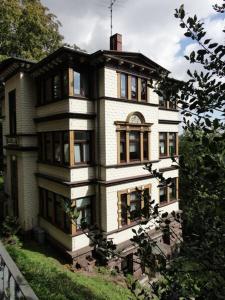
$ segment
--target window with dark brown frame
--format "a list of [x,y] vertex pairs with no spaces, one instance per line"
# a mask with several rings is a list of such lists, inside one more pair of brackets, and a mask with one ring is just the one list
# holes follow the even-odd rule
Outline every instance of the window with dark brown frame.
[[53,76],[53,100],[56,100],[61,98],[62,97],[61,92],[62,91],[61,86],[61,82],[60,73],[59,73]]
[[143,158],[144,160],[148,160],[149,159],[148,154],[149,156],[149,144],[148,146],[149,141],[148,136],[148,132],[144,132],[143,135]]
[[177,143],[176,138],[176,133],[169,133],[169,155],[172,156],[177,154],[176,151],[176,141]]
[[[53,132],[38,133],[38,146],[39,150],[38,154],[40,162],[45,162],[58,165],[62,165],[66,166],[68,165],[73,166],[77,164],[87,164],[91,162],[93,157],[92,140],[92,131],[75,131],[71,132],[73,137],[72,139],[69,131],[56,131]],[[74,158],[73,160],[72,157],[70,162],[70,150],[73,146]]]
[[76,199],[75,201],[77,210],[79,214],[79,216],[76,221],[77,231],[81,230],[82,228],[82,224],[89,225],[91,225],[93,222],[92,210],[93,202],[93,197],[82,197],[84,198]]
[[167,202],[167,187],[160,187],[159,191],[160,199],[159,200],[160,204],[165,204],[163,203]]
[[137,100],[138,96],[138,82],[137,77],[133,76],[131,76],[131,98],[135,100]]
[[163,108],[167,108],[167,102],[164,98],[163,96],[159,96],[159,107]]
[[141,160],[140,151],[140,132],[138,131],[131,131],[129,134],[129,145],[130,161],[132,161]]
[[55,163],[59,163],[59,165],[62,161],[62,153],[61,149],[62,151],[61,140],[61,132],[57,132],[57,131],[53,133],[53,153],[54,151],[53,158]]
[[66,233],[71,233],[72,231],[72,225],[70,217],[66,214],[65,210],[63,207],[65,201],[70,201],[64,197],[53,192],[45,189],[43,188],[39,188],[39,215],[44,218],[49,222],[60,229]]
[[162,157],[163,157],[168,155],[167,148],[167,133],[161,132],[159,134],[159,156]]
[[53,155],[52,154],[52,134],[50,132],[46,132],[45,135],[45,160],[48,162],[52,162]]
[[120,162],[126,162],[126,131],[121,131],[120,134]]
[[15,136],[17,133],[17,128],[16,107],[16,90],[12,90],[14,91],[9,92],[8,96],[9,108],[9,130],[10,136]]
[[90,163],[91,159],[91,152],[90,154],[91,146],[91,132],[87,131],[75,131],[74,134],[74,158],[75,164],[78,163]]
[[120,94],[121,98],[128,98],[128,78],[127,74],[121,73],[120,80],[121,80],[121,84],[120,85],[121,89]]
[[147,100],[147,80],[145,79],[141,79],[141,101],[142,101],[146,102]]
[[38,104],[41,105],[47,104],[57,100],[64,99],[62,98],[68,97],[69,93],[69,86],[68,69],[64,69],[60,70],[56,73],[47,77],[42,77],[38,79],[37,80],[37,96]]
[[160,187],[159,192],[159,201],[160,205],[164,205],[171,202],[179,200],[178,199],[178,179],[176,176],[175,178],[171,178],[171,183],[166,186],[164,186]]
[[118,219],[119,227],[131,224],[134,222],[136,222],[141,219],[142,215],[141,214],[141,209],[148,205],[147,200],[149,203],[150,199],[150,186],[148,185],[149,186],[145,186],[143,190],[138,191],[134,189],[130,191],[118,192],[119,203],[118,212]]
[[178,135],[176,132],[166,133],[168,132],[160,132],[159,135],[159,157],[164,157],[178,155],[177,151]]

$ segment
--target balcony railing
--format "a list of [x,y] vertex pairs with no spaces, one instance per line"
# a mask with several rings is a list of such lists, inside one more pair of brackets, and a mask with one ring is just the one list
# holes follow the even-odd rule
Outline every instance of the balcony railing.
[[0,299],[3,300],[15,300],[20,299],[20,300],[24,299],[29,300],[38,300],[37,296],[36,296],[26,280],[19,270],[15,263],[10,256],[3,245],[0,240]]

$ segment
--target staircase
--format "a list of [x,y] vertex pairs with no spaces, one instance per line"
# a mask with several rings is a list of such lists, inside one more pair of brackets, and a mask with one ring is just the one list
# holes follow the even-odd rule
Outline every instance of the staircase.
[[26,280],[19,270],[15,263],[12,259],[3,245],[0,240],[0,300],[15,300],[19,299],[30,300],[38,300],[37,296],[36,296]]

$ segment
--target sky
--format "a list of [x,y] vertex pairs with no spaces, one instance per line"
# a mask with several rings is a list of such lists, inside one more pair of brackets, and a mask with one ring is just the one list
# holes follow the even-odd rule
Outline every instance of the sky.
[[[179,21],[174,16],[174,10],[184,3],[186,12],[192,16],[195,14],[204,21],[210,37],[217,41],[224,41],[222,30],[225,25],[225,20],[218,16],[216,17],[211,5],[222,2],[219,0],[148,0],[116,0],[113,11],[113,33],[121,33],[123,37],[123,51],[129,51],[140,52],[164,67],[171,71],[173,77],[180,79],[185,79],[188,63],[183,56],[196,48],[196,44],[194,44],[188,39],[184,38],[183,31],[179,26]],[[62,25],[60,32],[64,37],[66,42],[72,45],[75,44],[91,53],[100,49],[109,50],[110,24],[110,13],[108,7],[111,0],[41,0],[42,4],[48,7],[58,18]]]

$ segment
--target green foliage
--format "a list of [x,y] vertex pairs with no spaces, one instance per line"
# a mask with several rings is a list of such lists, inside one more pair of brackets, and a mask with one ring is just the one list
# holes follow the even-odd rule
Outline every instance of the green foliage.
[[99,275],[88,276],[78,272],[74,273],[65,268],[54,259],[50,257],[50,253],[43,250],[41,247],[39,250],[36,244],[34,248],[28,247],[31,249],[21,249],[16,246],[9,245],[7,249],[12,257],[15,261],[29,283],[40,300],[54,300],[58,299],[62,300],[71,299],[71,300],[75,299],[82,300],[86,299],[101,300],[122,300],[133,299],[132,295],[127,289],[113,283]]
[[13,242],[15,236],[19,231],[21,227],[20,226],[17,218],[15,217],[10,216],[6,216],[6,217],[0,227],[0,237],[7,241],[8,241],[12,240]]
[[0,58],[2,59],[11,56],[15,56],[33,60],[39,60],[48,54],[52,52],[62,45],[63,38],[59,33],[59,28],[60,24],[55,15],[50,12],[47,7],[43,6],[39,0],[9,0],[2,0],[0,8]]

